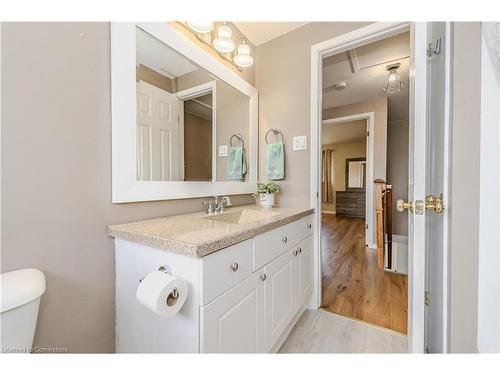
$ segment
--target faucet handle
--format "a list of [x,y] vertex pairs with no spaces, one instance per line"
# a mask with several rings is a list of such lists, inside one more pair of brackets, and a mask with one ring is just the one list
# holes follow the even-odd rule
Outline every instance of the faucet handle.
[[202,204],[203,206],[207,207],[207,212],[208,214],[212,214],[214,211],[214,203],[215,202],[207,200],[209,201],[203,201]]

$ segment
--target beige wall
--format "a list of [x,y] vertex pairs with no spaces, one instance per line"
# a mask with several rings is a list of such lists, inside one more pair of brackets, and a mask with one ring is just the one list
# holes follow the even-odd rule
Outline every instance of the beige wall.
[[[35,344],[46,347],[66,347],[72,352],[112,352],[114,348],[114,248],[112,239],[107,236],[107,225],[201,210],[201,199],[125,204],[111,204],[110,32],[107,23],[2,23],[2,158],[2,205],[1,272],[30,267],[40,268],[47,277],[47,290],[42,299]],[[252,202],[247,196],[233,199],[236,204]]]
[[175,93],[175,81],[169,78],[142,64],[138,65],[136,68],[136,78],[137,82],[141,80],[157,87],[166,91],[170,93]]
[[346,159],[353,158],[361,158],[366,157],[366,142],[348,142],[344,143],[332,144],[323,145],[323,149],[334,149],[333,157],[334,171],[335,169],[334,187],[333,202],[328,204],[324,203],[322,205],[322,210],[331,211],[336,211],[336,191],[345,191],[345,177],[346,179],[345,171],[346,167],[345,163]]
[[374,142],[374,171],[373,175],[374,179],[386,179],[387,147],[387,98],[385,96],[374,100],[358,103],[330,108],[323,111],[323,119],[337,118],[345,116],[363,113],[374,112],[374,132],[373,136]]
[[285,158],[286,180],[281,183],[282,189],[278,197],[281,204],[298,205],[309,205],[310,163],[310,151],[292,151],[292,140],[294,136],[307,135],[309,148],[311,131],[310,118],[310,70],[311,46],[320,42],[364,26],[369,23],[339,22],[314,22],[296,29],[289,33],[256,47],[255,57],[255,82],[259,92],[259,166],[260,176],[264,174],[265,156],[265,144],[264,137],[267,130],[272,127],[277,127],[283,132],[285,140]]
[[400,198],[407,200],[408,194],[409,138],[409,120],[402,120],[400,121],[389,121],[387,132],[387,182],[393,186],[393,234],[407,236],[408,232],[408,223],[407,214],[398,212],[396,208],[395,201]]

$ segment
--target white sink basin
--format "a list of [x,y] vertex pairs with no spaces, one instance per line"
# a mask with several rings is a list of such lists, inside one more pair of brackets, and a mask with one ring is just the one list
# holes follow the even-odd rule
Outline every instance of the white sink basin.
[[258,210],[250,209],[244,209],[242,210],[230,212],[208,217],[208,219],[218,221],[235,224],[247,224],[256,221],[262,220],[280,214],[276,212],[266,212]]

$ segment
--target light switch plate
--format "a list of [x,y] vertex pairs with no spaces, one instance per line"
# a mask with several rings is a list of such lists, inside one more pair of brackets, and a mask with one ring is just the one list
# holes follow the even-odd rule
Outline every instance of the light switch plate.
[[307,143],[306,145],[307,136],[296,136],[298,137],[293,137],[293,149],[294,151],[305,150],[307,149]]
[[228,155],[228,145],[220,145],[218,148],[218,156],[221,157],[227,157]]

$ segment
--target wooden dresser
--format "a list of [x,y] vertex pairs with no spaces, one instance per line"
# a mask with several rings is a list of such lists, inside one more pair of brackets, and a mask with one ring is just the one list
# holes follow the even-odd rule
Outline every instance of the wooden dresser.
[[336,214],[340,216],[358,217],[365,218],[365,205],[366,207],[365,191],[336,191]]

